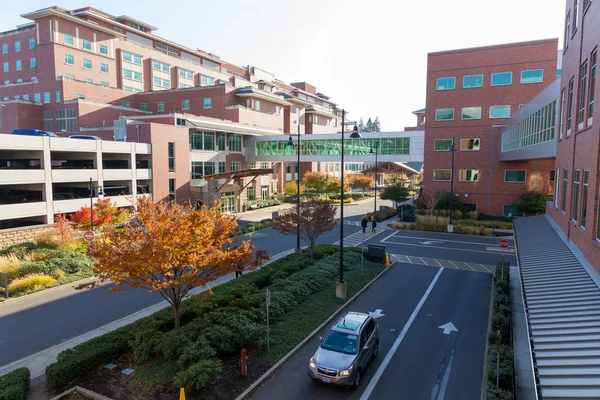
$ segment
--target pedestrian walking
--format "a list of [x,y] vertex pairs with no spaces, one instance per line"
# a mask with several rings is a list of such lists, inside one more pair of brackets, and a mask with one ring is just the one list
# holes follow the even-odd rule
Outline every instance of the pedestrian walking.
[[363,218],[361,221],[361,225],[362,227],[363,233],[366,233],[366,229],[368,225],[368,221],[367,218]]
[[376,232],[376,228],[377,224],[375,217],[373,217],[372,222],[372,232],[374,233]]
[[235,269],[235,277],[242,276],[243,266],[238,264],[236,264],[234,265]]

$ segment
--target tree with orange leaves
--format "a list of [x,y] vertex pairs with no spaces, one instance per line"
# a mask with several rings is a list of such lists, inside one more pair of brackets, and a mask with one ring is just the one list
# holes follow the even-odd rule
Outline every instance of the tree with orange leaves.
[[356,176],[352,179],[352,183],[358,187],[359,188],[363,190],[363,193],[367,190],[373,187],[374,187],[374,181],[373,177],[369,176]]
[[268,258],[265,251],[258,251],[253,255],[254,246],[248,241],[236,243],[231,234],[238,224],[235,217],[220,212],[218,207],[196,209],[190,204],[184,206],[173,203],[155,203],[143,197],[136,205],[137,219],[141,225],[130,225],[120,231],[109,227],[103,235],[90,245],[90,254],[97,260],[94,270],[102,282],[110,280],[121,287],[140,288],[159,293],[173,308],[176,329],[180,328],[179,314],[181,303],[193,288],[206,285],[219,277],[234,271],[234,265],[244,265],[246,270],[252,270],[263,264]]
[[95,227],[102,228],[112,224],[120,224],[129,218],[129,212],[124,209],[120,209],[108,199],[98,199],[94,205],[92,213],[90,214],[90,210],[89,206],[84,206],[71,215],[70,220],[72,222],[81,228],[86,229],[90,228],[90,215],[92,216]]

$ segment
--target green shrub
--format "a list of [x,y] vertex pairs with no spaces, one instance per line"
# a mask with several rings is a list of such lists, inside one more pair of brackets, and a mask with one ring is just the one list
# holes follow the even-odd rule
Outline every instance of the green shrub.
[[[377,222],[381,222],[394,216],[399,212],[395,209],[390,207],[381,207],[381,209],[375,213],[375,217],[375,218]],[[372,220],[374,213],[372,212],[371,212],[362,217],[365,219],[365,218],[370,221]]]
[[209,342],[204,336],[200,336],[197,340],[188,345],[184,350],[180,356],[177,362],[178,367],[182,370],[189,368],[193,364],[201,360],[207,360],[212,359],[216,357],[216,350],[210,346]]
[[0,400],[25,400],[30,387],[30,371],[26,368],[20,368],[0,377]]
[[418,215],[416,219],[416,229],[425,231],[446,232],[447,230],[447,226],[449,222],[449,218],[442,217],[438,216],[424,215]]
[[158,351],[158,346],[161,341],[163,333],[158,331],[155,329],[149,329],[138,332],[135,336],[135,338],[131,345],[133,349],[135,362],[142,363],[152,359]]
[[61,388],[74,379],[103,364],[109,363],[130,349],[129,342],[134,339],[133,332],[131,328],[127,326],[98,337],[94,338],[75,347],[64,351],[58,355],[56,363],[52,364],[46,368],[45,372],[48,384],[55,388]]
[[220,360],[212,359],[202,360],[192,365],[187,369],[175,375],[174,380],[175,387],[182,387],[191,392],[196,391],[206,386],[212,381],[216,380],[223,364]]
[[133,366],[135,373],[133,376],[134,382],[143,384],[142,385],[145,391],[150,391],[161,385],[164,385],[172,381],[174,376],[178,372],[177,365],[171,362],[163,362],[156,360],[158,361],[153,361],[140,365]]
[[228,313],[220,310],[206,315],[203,324],[202,334],[208,341],[210,345],[220,354],[235,354],[245,347],[255,346],[257,343],[261,343],[264,336],[265,329],[263,325],[253,321],[244,314],[232,312]]

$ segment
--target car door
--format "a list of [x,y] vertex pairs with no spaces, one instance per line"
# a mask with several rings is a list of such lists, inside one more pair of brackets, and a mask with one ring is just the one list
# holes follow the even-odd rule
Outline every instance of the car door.
[[365,365],[369,362],[372,356],[374,349],[375,342],[374,333],[375,323],[371,318],[367,323],[363,331],[363,335],[365,336],[365,343],[369,348],[365,353],[363,361]]

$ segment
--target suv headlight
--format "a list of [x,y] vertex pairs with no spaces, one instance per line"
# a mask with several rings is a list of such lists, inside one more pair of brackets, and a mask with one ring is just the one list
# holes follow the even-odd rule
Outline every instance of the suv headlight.
[[351,367],[345,370],[340,371],[339,374],[341,376],[349,376],[351,374],[352,370],[353,367]]
[[313,360],[312,356],[309,363],[310,368],[314,370],[316,370],[317,369],[316,365],[313,361]]

